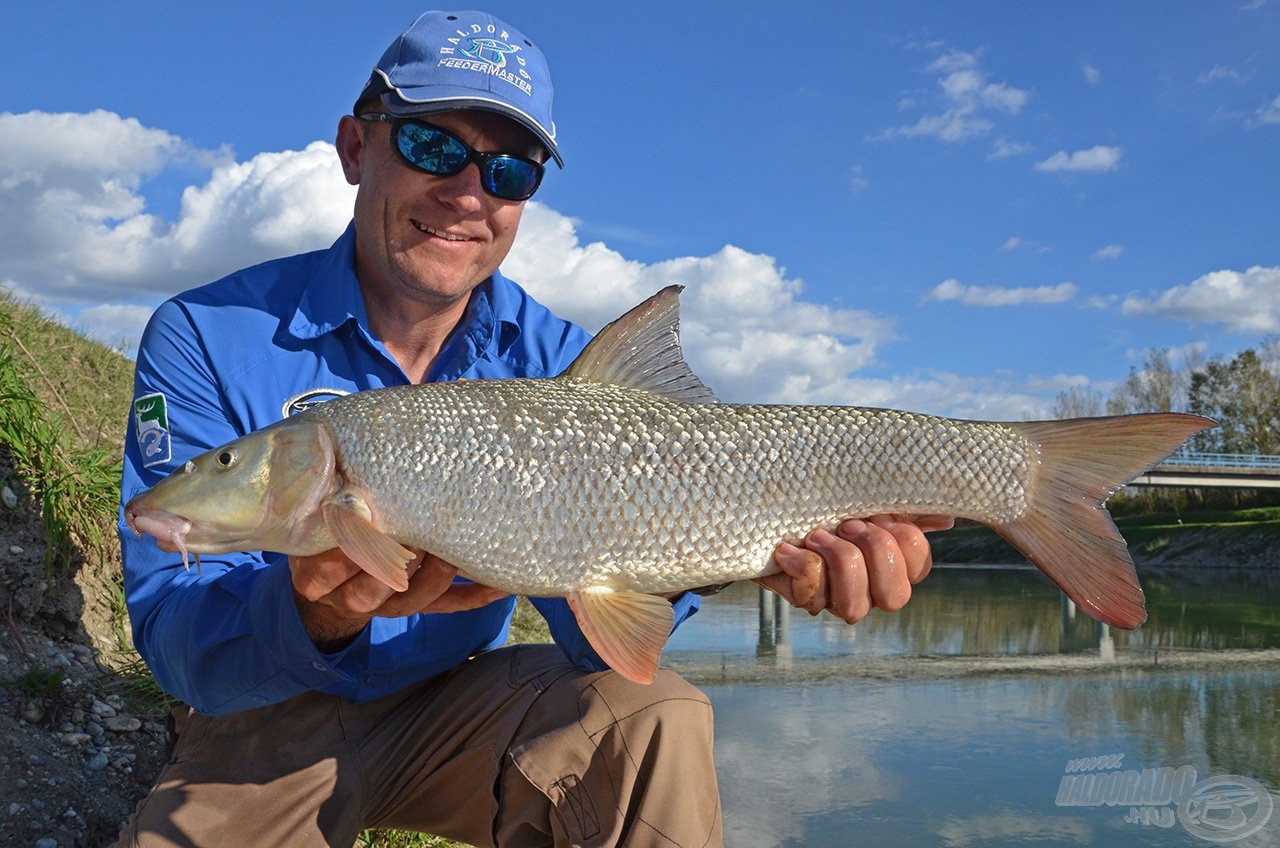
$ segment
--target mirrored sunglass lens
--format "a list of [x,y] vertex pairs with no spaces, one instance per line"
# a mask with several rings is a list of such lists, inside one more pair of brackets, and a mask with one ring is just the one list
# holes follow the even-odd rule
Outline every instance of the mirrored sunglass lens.
[[489,160],[487,178],[489,184],[487,188],[497,197],[514,200],[524,199],[532,195],[538,186],[539,179],[536,167],[530,163],[510,157],[498,157]]
[[410,163],[427,172],[437,175],[450,175],[461,171],[467,163],[468,159],[466,148],[454,137],[437,129],[414,124],[405,124],[400,127],[397,137],[398,146],[401,152]]

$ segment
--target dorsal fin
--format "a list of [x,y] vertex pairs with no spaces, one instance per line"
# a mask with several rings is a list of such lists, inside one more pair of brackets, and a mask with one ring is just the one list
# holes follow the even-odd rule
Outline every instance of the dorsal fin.
[[603,328],[566,371],[564,375],[593,382],[619,385],[649,391],[686,402],[715,402],[715,396],[690,369],[683,356],[679,341],[679,294],[684,286],[672,285],[663,289]]

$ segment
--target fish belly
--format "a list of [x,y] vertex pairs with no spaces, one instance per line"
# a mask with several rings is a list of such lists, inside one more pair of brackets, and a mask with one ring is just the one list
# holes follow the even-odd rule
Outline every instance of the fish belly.
[[379,392],[378,403],[361,405],[361,394],[319,407],[335,434],[343,477],[367,491],[380,527],[404,543],[437,554],[477,581],[522,595],[549,596],[593,586],[649,592],[669,591],[768,574],[775,545],[851,517],[893,512],[968,516],[989,523],[1009,522],[1023,514],[1034,465],[1030,442],[1003,425],[852,407],[780,406],[681,403],[642,390],[563,379],[439,384]]

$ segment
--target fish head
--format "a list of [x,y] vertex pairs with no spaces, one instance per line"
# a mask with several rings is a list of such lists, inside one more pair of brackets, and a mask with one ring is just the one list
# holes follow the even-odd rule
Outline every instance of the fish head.
[[161,549],[186,553],[219,553],[248,550],[269,550],[301,555],[314,553],[334,547],[320,516],[319,503],[337,488],[336,453],[332,437],[323,421],[305,414],[268,426],[193,458],[150,489],[132,498],[124,508],[125,521],[134,533],[154,535]]

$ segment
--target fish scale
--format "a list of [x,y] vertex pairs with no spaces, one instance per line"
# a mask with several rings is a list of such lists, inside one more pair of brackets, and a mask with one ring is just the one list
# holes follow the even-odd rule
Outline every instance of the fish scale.
[[1214,422],[1198,416],[1172,413],[1036,422],[972,422],[897,411],[846,407],[719,404],[687,366],[678,343],[678,287],[668,287],[603,329],[563,375],[556,378],[444,383],[379,389],[335,399],[201,455],[125,506],[128,525],[186,554],[260,549],[305,556],[336,548],[395,591],[408,589],[413,548],[436,554],[476,581],[517,594],[566,597],[583,632],[604,661],[632,681],[651,681],[674,619],[665,593],[774,573],[773,548],[849,518],[891,513],[961,516],[984,522],[1007,539],[1088,614],[1116,627],[1134,628],[1145,619],[1145,602],[1127,547],[1103,505],[1109,495]]
[[[478,582],[521,594],[557,596],[584,586],[657,592],[761,576],[771,570],[769,556],[778,543],[852,516],[896,512],[960,515],[990,522],[1008,522],[1023,514],[1031,447],[1026,438],[1003,424],[974,424],[962,429],[945,419],[886,410],[685,403],[644,391],[577,380],[480,381],[387,389],[314,408],[335,437],[346,481],[377,495],[371,506],[385,532],[410,546],[435,552]],[[979,458],[973,465],[946,461],[958,454]],[[369,421],[380,422],[378,438],[369,439]]]

